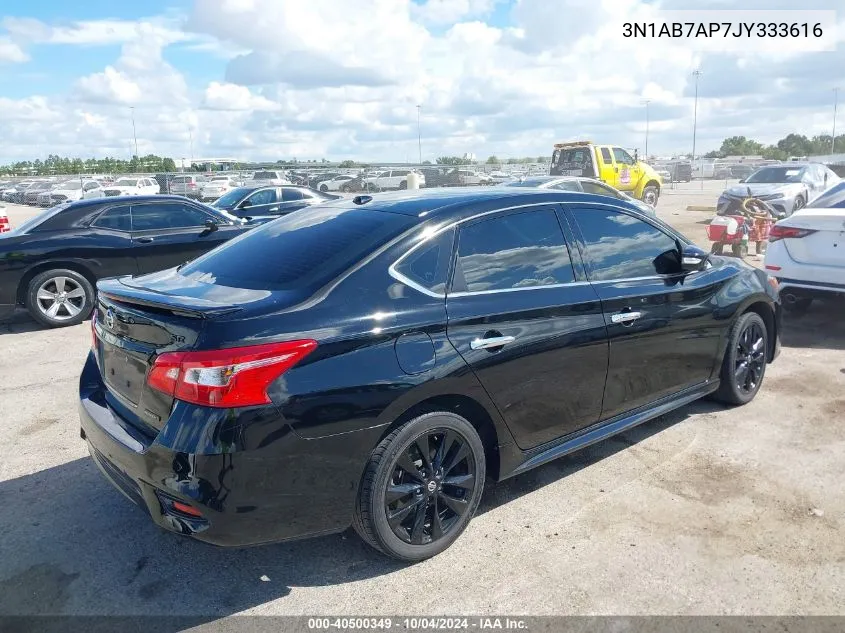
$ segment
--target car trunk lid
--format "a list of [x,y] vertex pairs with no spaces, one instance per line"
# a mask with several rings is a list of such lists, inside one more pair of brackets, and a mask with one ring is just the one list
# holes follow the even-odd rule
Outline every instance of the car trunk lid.
[[[239,311],[239,307],[222,301],[198,296],[198,289],[182,288],[171,281],[169,285],[161,283],[169,278],[168,271],[138,278],[120,278],[101,281],[98,285],[98,302],[94,315],[97,361],[106,387],[108,403],[119,412],[122,417],[144,432],[154,436],[161,429],[169,416],[173,405],[173,397],[147,387],[147,377],[156,357],[164,352],[185,351],[194,348],[207,320],[216,316]],[[145,278],[148,285],[152,280],[156,282],[157,290],[145,286]]]
[[784,242],[787,250],[792,259],[800,263],[829,266],[840,266],[845,267],[845,209],[831,208],[807,209],[797,212],[785,220],[781,221],[778,225],[815,231],[801,238],[786,238]]

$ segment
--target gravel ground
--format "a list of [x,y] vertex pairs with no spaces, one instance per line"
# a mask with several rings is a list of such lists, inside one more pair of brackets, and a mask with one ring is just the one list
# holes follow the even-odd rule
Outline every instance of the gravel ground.
[[[253,549],[223,550],[161,532],[99,475],[79,438],[75,383],[90,342],[88,325],[45,331],[21,312],[0,327],[0,551],[0,614],[192,614],[214,619],[237,613],[371,615],[422,614],[845,614],[845,498],[842,481],[845,436],[845,323],[841,304],[818,304],[801,320],[787,320],[781,357],[769,368],[762,391],[750,405],[730,410],[703,400],[589,449],[487,489],[479,513],[460,540],[442,555],[411,567],[391,562],[368,549],[352,533]],[[657,214],[706,247],[704,226],[711,213],[686,211],[688,205],[713,204],[722,183],[690,183],[664,192]],[[36,210],[6,205],[14,226]]]

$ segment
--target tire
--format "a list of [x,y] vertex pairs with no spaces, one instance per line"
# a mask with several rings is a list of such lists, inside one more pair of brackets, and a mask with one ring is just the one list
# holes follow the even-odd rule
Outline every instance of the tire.
[[655,208],[657,204],[659,196],[659,188],[653,185],[649,185],[643,189],[642,196],[642,201],[644,202],[653,208]]
[[321,185],[319,190],[322,192],[328,192],[328,187],[325,185]]
[[813,297],[800,297],[791,302],[783,300],[782,305],[785,312],[789,313],[794,316],[801,316],[806,313],[813,301]]
[[[759,390],[764,378],[767,361],[768,335],[764,321],[759,315],[753,312],[749,312],[740,316],[732,327],[720,374],[720,385],[714,396],[717,400],[729,405],[743,405],[751,401]],[[743,365],[747,368],[743,375],[738,375]]]
[[400,182],[399,187],[400,190],[406,190],[407,188],[407,182],[406,180]]
[[799,196],[795,201],[793,206],[792,213],[796,212],[802,208],[806,205],[806,202],[803,196]]
[[80,323],[89,317],[94,308],[95,291],[89,280],[76,271],[65,269],[56,269],[43,272],[37,275],[30,281],[26,296],[26,306],[31,316],[40,323],[49,327],[61,327],[74,325]]
[[731,245],[732,253],[734,256],[739,258],[743,258],[747,257],[748,253],[748,245],[745,243],[740,243]]
[[717,255],[722,255],[724,246],[725,245],[721,242],[714,242],[711,247],[711,253]]
[[[374,450],[363,475],[352,525],[365,542],[390,557],[409,562],[421,561],[445,550],[459,537],[476,511],[482,495],[486,471],[484,447],[476,430],[466,419],[450,412],[435,412],[422,415],[402,424],[385,437]],[[424,462],[419,445],[425,440],[429,458]],[[435,510],[440,520],[436,523],[444,532],[435,538]],[[392,526],[387,515],[391,510],[399,517]],[[388,501],[388,487],[394,488],[395,499]],[[444,463],[442,475],[431,476]],[[446,442],[445,454],[440,453],[442,442]],[[419,461],[423,472],[416,466]]]

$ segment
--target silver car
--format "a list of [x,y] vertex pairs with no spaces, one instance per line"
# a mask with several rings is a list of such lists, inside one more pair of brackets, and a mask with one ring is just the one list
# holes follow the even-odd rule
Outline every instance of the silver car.
[[606,196],[629,202],[634,205],[642,212],[652,217],[656,216],[654,208],[649,205],[626,194],[598,180],[586,177],[572,176],[559,176],[544,175],[525,177],[500,185],[506,187],[530,187],[545,188],[568,191],[589,193]]
[[830,187],[840,182],[840,178],[830,169],[821,164],[792,162],[765,166],[757,170],[738,184],[727,188],[720,196],[717,203],[717,212],[721,214],[730,213],[748,196],[753,196],[767,202],[781,215],[790,215],[813,200]]

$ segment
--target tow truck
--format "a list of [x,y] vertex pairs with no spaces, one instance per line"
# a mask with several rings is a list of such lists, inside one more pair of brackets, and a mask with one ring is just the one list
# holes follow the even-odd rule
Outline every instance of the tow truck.
[[652,207],[656,206],[662,187],[662,180],[659,174],[649,165],[639,160],[636,149],[633,156],[626,150],[618,146],[606,145],[597,145],[590,141],[576,141],[555,144],[550,166],[550,175],[571,176],[583,176],[597,179],[644,202]]

